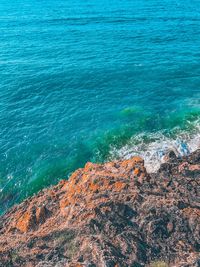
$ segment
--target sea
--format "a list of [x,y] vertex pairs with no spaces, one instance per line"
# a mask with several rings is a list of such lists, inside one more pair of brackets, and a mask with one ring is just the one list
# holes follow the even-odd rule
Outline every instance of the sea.
[[153,172],[157,170],[164,159],[165,154],[171,149],[180,157],[200,148],[200,2],[195,0],[50,0],[0,0],[0,214],[2,214],[15,204],[45,188],[55,184],[61,179],[67,179],[73,171],[84,166],[86,162],[103,162],[118,159],[129,158],[134,155],[143,156],[148,171]]

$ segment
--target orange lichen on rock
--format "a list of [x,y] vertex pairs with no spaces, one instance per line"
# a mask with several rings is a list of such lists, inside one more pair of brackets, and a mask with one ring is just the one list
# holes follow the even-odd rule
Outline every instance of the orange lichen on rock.
[[91,182],[89,186],[89,190],[96,192],[99,188],[99,185],[92,182]]
[[136,175],[139,175],[140,171],[139,167],[138,169],[137,167],[134,171],[135,176]]
[[[60,204],[60,209],[62,210],[62,214],[66,215],[65,208],[77,204],[79,200],[84,201],[88,208],[91,209],[100,202],[95,200],[91,204],[91,199],[98,193],[115,192],[119,192],[126,188],[128,183],[127,176],[132,169],[134,171],[134,175],[142,177],[146,175],[146,171],[144,167],[144,162],[142,158],[138,157],[133,157],[133,158],[119,162],[108,162],[103,165],[91,163],[92,162],[87,163],[83,169],[80,169],[71,175],[68,182],[63,184],[62,190],[66,191],[65,192],[65,196],[61,199]],[[104,202],[108,199],[104,198]]]
[[[190,158],[177,159],[172,152],[173,160],[169,157],[169,162],[162,165],[157,173],[147,174],[143,159],[138,157],[101,164],[87,163],[84,168],[76,170],[67,181],[63,180],[57,185],[39,192],[37,196],[32,197],[12,209],[6,214],[0,218],[0,266],[12,266],[21,267],[29,265],[33,267],[38,266],[84,267],[86,266],[97,267],[110,266],[114,267],[125,266],[147,266],[152,259],[168,258],[173,260],[172,265],[177,267],[198,266],[199,250],[199,236],[200,214],[199,207],[200,151],[196,151]],[[182,264],[183,257],[187,264]]]
[[31,211],[26,211],[16,222],[15,227],[22,232],[26,232],[34,226],[34,219],[33,215]]
[[143,166],[144,162],[144,159],[138,156],[135,156],[130,159],[130,160],[136,163],[141,163]]
[[128,168],[133,167],[137,164],[139,164],[143,165],[144,164],[144,160],[140,157],[136,156],[134,157],[133,157],[130,159],[129,159],[122,161],[120,165],[123,167]]
[[84,171],[87,172],[94,170],[92,169],[97,169],[100,165],[101,167],[101,165],[90,162],[86,163],[86,164],[84,168]]
[[39,207],[31,206],[25,211],[24,212],[20,212],[13,223],[11,228],[15,228],[21,231],[22,232],[27,232],[30,230],[34,230],[39,224],[43,224],[46,220],[48,216],[48,211],[44,205]]
[[84,168],[78,170],[74,173],[70,177],[68,182],[63,183],[62,189],[65,193],[61,200],[59,206],[61,210],[61,214],[66,217],[69,213],[69,209],[65,209],[77,205],[79,205],[79,201],[84,202],[88,210],[88,213],[86,211],[84,216],[81,216],[82,220],[91,217],[91,213],[89,211],[93,209],[101,203],[107,202],[107,198],[103,197],[95,199],[95,194],[102,194],[114,192],[119,192],[127,188],[128,184],[127,176],[132,169],[134,170],[134,175],[141,175],[142,173],[146,174],[143,160],[139,157],[133,157],[132,159],[126,160],[119,162],[109,162],[104,165],[94,164],[90,162],[86,164]]
[[60,205],[60,209],[62,209],[70,205],[71,204],[68,198],[63,198],[62,200],[61,198]]
[[125,188],[126,184],[127,183],[122,182],[118,181],[120,182],[116,182],[114,185],[114,188],[116,191],[120,191]]

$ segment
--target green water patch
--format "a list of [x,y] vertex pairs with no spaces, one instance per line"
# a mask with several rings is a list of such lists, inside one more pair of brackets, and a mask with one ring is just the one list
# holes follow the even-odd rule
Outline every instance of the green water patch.
[[[47,149],[50,157],[49,159],[38,160],[32,167],[31,173],[24,174],[24,177],[16,175],[13,180],[6,185],[0,195],[0,202],[1,204],[0,213],[4,212],[4,210],[16,203],[20,202],[24,199],[36,193],[40,190],[56,183],[62,179],[68,179],[71,173],[77,169],[84,166],[88,161],[101,163],[111,159],[113,159],[113,149],[118,150],[126,146],[138,146],[141,142],[148,144],[159,140],[159,136],[150,134],[161,131],[167,136],[171,138],[175,138],[184,131],[191,132],[195,131],[196,123],[200,117],[199,109],[195,108],[196,109],[184,110],[177,112],[170,112],[167,114],[158,114],[147,112],[137,112],[137,116],[131,113],[131,118],[128,122],[121,119],[119,125],[109,130],[103,131],[99,131],[90,138],[83,138],[73,145],[72,151],[66,143],[62,143],[56,148],[56,152],[51,158],[51,153],[53,153],[54,149]],[[1,178],[0,183],[3,186],[5,179]],[[142,133],[142,138],[137,138]],[[35,147],[37,151],[39,148]]]
[[29,180],[22,187],[20,195],[19,200],[20,201],[27,197],[32,195],[42,189],[55,184],[62,179],[68,179],[69,175],[77,169],[84,166],[88,160],[92,158],[92,152],[87,144],[82,143],[84,142],[79,142],[76,146],[75,150],[74,155],[68,156],[63,155],[57,159],[50,160],[47,162],[45,161],[32,169],[33,174]]
[[132,117],[136,115],[137,113],[141,113],[142,112],[142,108],[139,106],[130,106],[128,107],[127,107],[121,110],[119,114],[121,117],[126,117],[124,118],[128,117]]
[[200,108],[193,108],[191,109],[184,109],[177,111],[176,111],[169,113],[169,115],[163,118],[163,129],[168,129],[173,131],[174,129],[178,127],[180,129],[185,130],[192,131],[196,126],[195,122],[198,121],[198,120],[200,116]]
[[[116,128],[106,132],[99,133],[90,140],[82,140],[76,143],[75,147],[73,147],[73,151],[68,155],[64,152],[68,150],[63,150],[64,153],[57,158],[55,156],[49,160],[44,159],[35,163],[32,167],[31,174],[29,172],[28,174],[24,173],[24,176],[15,176],[13,180],[5,186],[0,198],[1,207],[0,214],[5,210],[5,207],[10,207],[15,203],[19,203],[24,199],[36,193],[40,190],[49,186],[55,184],[62,179],[68,179],[71,173],[78,168],[83,167],[88,161],[101,163],[105,161],[109,158],[110,154],[110,146],[120,147],[119,148],[126,144],[131,137],[134,133],[134,127],[126,125],[123,127]],[[60,148],[62,151],[62,147],[66,144],[60,144]],[[3,185],[3,178],[2,183]]]

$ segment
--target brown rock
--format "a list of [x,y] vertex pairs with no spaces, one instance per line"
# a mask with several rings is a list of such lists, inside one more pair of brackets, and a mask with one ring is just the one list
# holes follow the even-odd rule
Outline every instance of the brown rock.
[[79,169],[73,173],[68,181],[62,180],[58,185],[40,192],[35,196],[14,207],[0,218],[0,266],[39,266],[104,267],[148,266],[153,261],[162,262],[164,258],[168,265],[181,267],[192,266],[199,266],[200,228],[200,150],[182,159],[177,159],[173,152],[169,153],[166,163],[162,165],[157,173],[151,175],[146,172],[143,159],[137,156],[127,160],[110,162],[102,164],[87,163],[83,169]]
[[15,227],[22,232],[27,232],[29,230],[34,228],[35,224],[35,217],[33,212],[32,209],[30,209],[26,211],[22,214],[21,215],[17,220],[15,224]]

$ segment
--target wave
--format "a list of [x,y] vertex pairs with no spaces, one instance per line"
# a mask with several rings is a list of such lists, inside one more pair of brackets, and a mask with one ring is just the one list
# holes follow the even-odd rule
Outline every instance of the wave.
[[119,149],[114,148],[116,147],[111,147],[110,154],[110,160],[121,159],[127,159],[133,156],[137,155],[141,156],[144,160],[146,169],[150,173],[156,172],[159,168],[161,164],[165,162],[165,156],[171,149],[175,153],[177,157],[182,157],[187,155],[191,153],[200,148],[200,120],[196,120],[198,121],[193,122],[193,128],[192,132],[175,128],[170,134],[163,131],[158,132],[154,133],[142,133],[136,136],[133,136],[127,144]]

